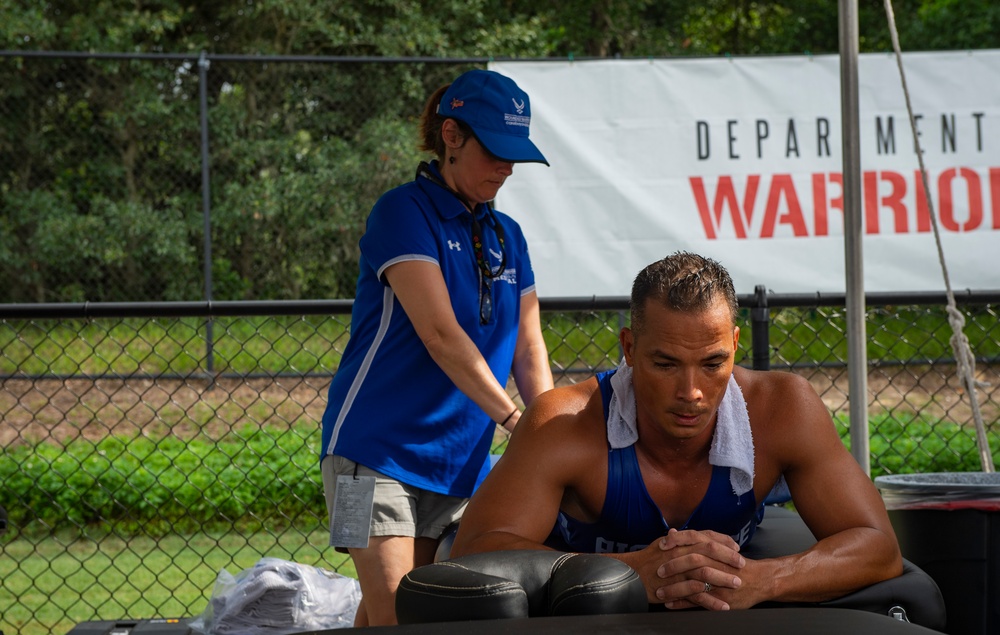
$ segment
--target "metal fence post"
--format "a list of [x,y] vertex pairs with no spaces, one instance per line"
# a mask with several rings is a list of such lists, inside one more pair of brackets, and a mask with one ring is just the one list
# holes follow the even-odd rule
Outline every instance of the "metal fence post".
[[754,370],[770,370],[769,313],[767,302],[766,287],[762,285],[755,285],[754,303],[751,309],[752,349],[752,365]]
[[[618,320],[618,330],[619,332],[628,325],[627,320],[627,316],[626,312],[621,310],[617,312]],[[619,363],[624,357],[624,350],[621,344],[621,339],[619,336],[618,353],[618,360],[614,360]]]
[[[208,141],[207,72],[210,65],[206,53],[202,51],[198,60],[201,144],[202,190],[204,229],[203,248],[204,268],[205,300],[211,304],[213,297],[212,262],[211,229],[211,193],[209,171],[209,165],[210,159]],[[206,321],[206,353],[205,370],[210,378],[214,377],[214,352],[213,321],[210,316]]]
[[863,236],[860,133],[859,126],[858,54],[859,47],[858,0],[839,0],[840,24],[841,94],[843,167],[843,197],[846,287],[846,310],[849,374],[849,401],[851,452],[866,473],[871,474],[868,415],[866,314],[863,269]]

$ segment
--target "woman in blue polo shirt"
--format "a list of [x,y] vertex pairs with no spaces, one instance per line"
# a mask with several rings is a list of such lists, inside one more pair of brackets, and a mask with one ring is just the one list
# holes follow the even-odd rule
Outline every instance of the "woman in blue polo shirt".
[[554,385],[541,332],[538,301],[526,241],[517,222],[492,207],[492,201],[517,162],[549,163],[529,139],[530,108],[528,96],[511,79],[492,71],[472,70],[433,93],[421,117],[421,148],[438,158],[419,166],[414,180],[384,193],[372,209],[361,244],[360,272],[353,311],[351,338],[331,386],[323,424],[322,470],[331,528],[331,546],[348,549],[357,570],[363,596],[356,625],[395,624],[394,597],[400,578],[411,569],[431,562],[442,530],[460,517],[466,502],[489,469],[489,451],[496,424],[512,431],[521,413],[504,388],[511,373],[525,404]]

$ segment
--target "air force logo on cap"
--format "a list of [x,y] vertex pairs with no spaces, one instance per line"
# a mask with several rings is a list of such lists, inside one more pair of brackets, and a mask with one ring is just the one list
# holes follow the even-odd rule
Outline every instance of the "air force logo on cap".
[[460,120],[471,127],[476,137],[486,150],[498,158],[509,162],[536,162],[548,165],[548,161],[529,138],[530,114],[530,102],[527,94],[519,88],[513,80],[496,72],[477,69],[464,73],[453,82],[442,97],[438,110],[441,115]]

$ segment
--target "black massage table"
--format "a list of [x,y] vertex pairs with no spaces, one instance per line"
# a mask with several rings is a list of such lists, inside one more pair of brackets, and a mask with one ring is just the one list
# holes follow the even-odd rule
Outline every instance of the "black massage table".
[[[747,610],[715,612],[701,610],[669,611],[648,606],[642,585],[634,571],[620,561],[592,554],[565,554],[542,551],[513,551],[446,559],[411,571],[402,582],[396,597],[400,626],[312,631],[305,635],[334,635],[349,629],[372,635],[474,635],[595,633],[681,635],[783,635],[787,633],[822,635],[916,635],[940,633],[946,625],[945,605],[936,583],[923,571],[904,559],[904,574],[835,600],[814,604],[769,603]],[[816,541],[796,513],[783,507],[769,506],[753,540],[742,551],[749,558],[773,557],[802,551]],[[68,635],[190,635],[186,620],[142,620],[138,622],[89,622],[78,625]]]

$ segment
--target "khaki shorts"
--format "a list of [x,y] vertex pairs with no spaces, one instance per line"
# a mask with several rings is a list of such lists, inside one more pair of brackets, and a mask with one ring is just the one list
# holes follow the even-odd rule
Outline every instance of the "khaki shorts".
[[337,476],[342,475],[375,476],[376,480],[370,536],[400,536],[439,539],[447,527],[460,519],[469,499],[435,493],[408,485],[340,456],[326,455],[320,463],[329,522],[332,527],[332,515]]

